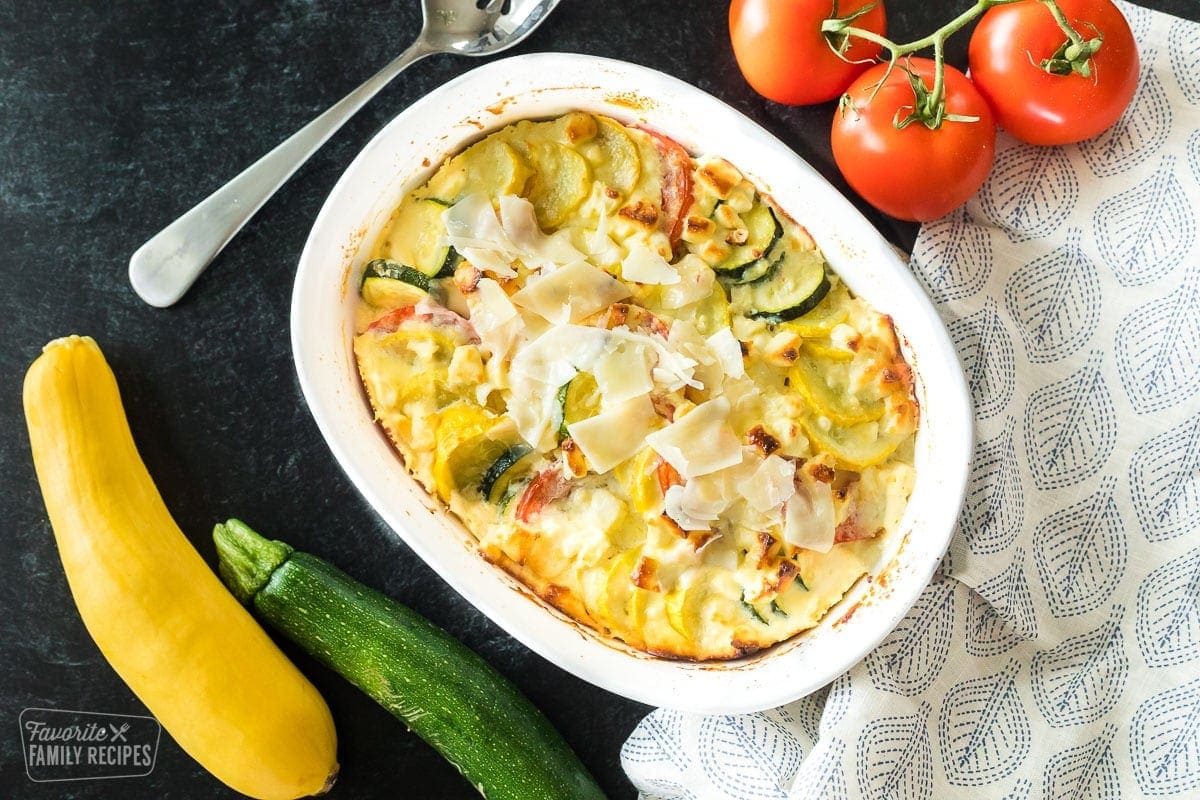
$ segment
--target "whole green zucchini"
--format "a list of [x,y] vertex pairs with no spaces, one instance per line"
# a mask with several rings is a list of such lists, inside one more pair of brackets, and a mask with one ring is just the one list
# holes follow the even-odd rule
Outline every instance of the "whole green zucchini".
[[361,584],[328,563],[278,541],[269,541],[235,518],[214,527],[221,576],[236,595],[270,625],[373,698],[446,757],[484,796],[493,800],[603,800],[604,795],[578,758],[547,720],[522,693],[471,650],[414,611]]

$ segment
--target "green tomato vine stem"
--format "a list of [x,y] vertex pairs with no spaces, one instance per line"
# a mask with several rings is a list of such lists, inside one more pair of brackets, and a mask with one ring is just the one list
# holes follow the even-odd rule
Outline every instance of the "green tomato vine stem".
[[[853,22],[874,7],[873,3],[845,17],[838,17],[837,0],[834,0],[831,17],[822,22],[821,30],[838,56],[842,56],[850,36],[874,43],[888,52],[887,62],[889,66],[884,80],[898,64],[899,59],[930,48],[934,51],[935,73],[933,87],[925,93],[915,84],[920,80],[907,68],[914,85],[915,100],[912,113],[902,119],[898,113],[895,125],[901,129],[918,120],[928,128],[935,129],[945,121],[972,121],[976,119],[945,113],[945,79],[944,46],[947,39],[991,8],[1029,0],[978,0],[970,7],[927,36],[901,45],[875,32],[853,26]],[[1073,72],[1085,76],[1090,76],[1090,60],[1100,48],[1103,38],[1099,33],[1092,40],[1085,40],[1071,24],[1055,0],[1035,0],[1046,7],[1068,39],[1054,54],[1040,64],[1041,68],[1055,75],[1066,75]]]

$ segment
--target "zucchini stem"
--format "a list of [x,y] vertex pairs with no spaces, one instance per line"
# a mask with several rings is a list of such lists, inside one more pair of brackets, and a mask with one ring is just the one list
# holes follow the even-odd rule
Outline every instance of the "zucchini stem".
[[239,519],[230,519],[214,526],[213,536],[219,559],[219,574],[242,604],[249,604],[270,579],[272,575],[292,554],[293,548],[283,542],[264,538]]

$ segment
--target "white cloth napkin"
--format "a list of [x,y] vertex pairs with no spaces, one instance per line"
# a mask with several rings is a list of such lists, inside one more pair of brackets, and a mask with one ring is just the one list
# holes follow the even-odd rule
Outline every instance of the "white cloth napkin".
[[958,530],[941,571],[897,630],[868,658],[821,693],[764,714],[705,717],[658,709],[640,724],[622,749],[622,764],[645,798],[712,800],[828,798],[1041,798],[1200,797],[1200,243],[1200,25],[1121,3],[1140,44],[1143,66],[1138,94],[1120,123],[1098,138],[1078,146],[1041,150],[1000,135],[994,174],[967,208],[921,229],[911,265],[937,304],[956,344],[973,394],[977,424],[974,461]]

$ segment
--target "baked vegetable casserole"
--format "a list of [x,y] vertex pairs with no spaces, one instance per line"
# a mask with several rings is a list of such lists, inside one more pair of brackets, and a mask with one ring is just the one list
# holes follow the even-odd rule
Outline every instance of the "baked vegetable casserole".
[[355,355],[370,404],[410,471],[477,539],[480,552],[571,618],[655,655],[701,660],[734,658],[757,651],[814,626],[857,580],[878,564],[898,530],[913,484],[913,443],[919,415],[911,375],[890,320],[858,299],[830,269],[810,235],[725,159],[692,156],[670,138],[605,117],[576,111],[550,121],[524,120],[492,133],[441,164],[428,181],[405,196],[374,244],[362,277]]

